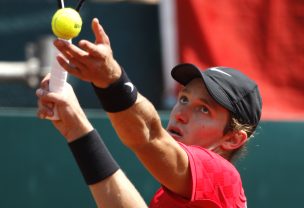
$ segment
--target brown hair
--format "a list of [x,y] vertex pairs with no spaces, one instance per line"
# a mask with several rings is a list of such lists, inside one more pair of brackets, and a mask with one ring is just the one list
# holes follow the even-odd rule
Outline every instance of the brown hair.
[[257,126],[255,125],[244,124],[240,122],[237,118],[232,115],[230,115],[230,117],[225,128],[224,129],[224,134],[226,134],[229,132],[237,131],[242,130],[246,132],[248,140],[247,138],[247,141],[242,146],[237,149],[233,150],[230,154],[228,160],[230,161],[234,161],[245,156],[247,153],[247,144],[250,139],[251,138],[252,138],[254,133]]

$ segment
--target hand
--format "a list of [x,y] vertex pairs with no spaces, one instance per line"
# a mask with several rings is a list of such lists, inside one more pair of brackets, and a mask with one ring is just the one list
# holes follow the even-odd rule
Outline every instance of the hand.
[[60,120],[52,121],[54,125],[65,138],[70,142],[80,137],[93,130],[93,128],[79,104],[76,96],[70,84],[66,83],[63,93],[58,93],[50,92],[48,88],[50,75],[49,73],[42,81],[39,89],[37,89],[36,94],[38,98],[38,109],[37,116],[42,119],[46,119],[48,117],[52,117],[54,113],[53,111],[55,104],[57,109]]
[[56,40],[54,44],[57,48],[63,55],[56,56],[59,63],[66,71],[82,80],[91,82],[98,87],[105,88],[119,78],[121,74],[121,69],[119,65],[113,57],[112,48],[111,50],[110,41],[107,35],[100,24],[97,18],[94,18],[92,22],[92,29],[94,33],[96,40],[94,44],[86,40],[81,40],[79,43],[79,47],[61,40]]

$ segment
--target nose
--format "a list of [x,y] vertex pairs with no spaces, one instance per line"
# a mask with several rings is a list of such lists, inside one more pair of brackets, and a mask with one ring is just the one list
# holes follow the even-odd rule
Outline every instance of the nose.
[[176,121],[180,122],[181,123],[188,123],[190,116],[190,112],[187,108],[183,107],[185,108],[179,109],[177,110],[175,116]]

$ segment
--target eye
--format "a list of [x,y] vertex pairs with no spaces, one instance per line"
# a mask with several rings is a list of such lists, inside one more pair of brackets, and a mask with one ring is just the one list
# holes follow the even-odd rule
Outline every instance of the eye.
[[187,104],[188,102],[188,98],[185,96],[181,96],[179,99],[179,103],[183,104]]
[[205,106],[201,106],[200,108],[200,112],[204,113],[205,114],[209,114],[209,109]]

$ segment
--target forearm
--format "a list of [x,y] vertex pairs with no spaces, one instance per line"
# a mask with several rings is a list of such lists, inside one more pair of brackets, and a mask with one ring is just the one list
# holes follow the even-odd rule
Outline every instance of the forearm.
[[109,116],[114,127],[122,142],[130,148],[137,156],[142,163],[155,178],[159,182],[173,192],[174,192],[188,198],[191,193],[191,176],[187,154],[180,146],[167,132],[162,126],[160,118],[154,106],[145,98],[139,94],[134,105],[123,111],[116,113],[109,113]]
[[[60,133],[61,131],[63,135],[66,139],[68,143],[70,143],[78,139],[92,131],[94,129],[92,125],[86,117],[82,111],[83,115],[83,116],[79,118],[79,116],[76,116],[72,119],[70,119],[74,121],[73,122],[72,124],[64,128],[63,130],[59,129]],[[74,124],[77,123],[77,125]]]
[[123,111],[115,113],[107,113],[119,137],[124,144],[132,149],[136,148],[140,148],[142,146],[151,142],[155,139],[160,138],[164,130],[162,126],[161,121],[157,112],[153,105],[144,97],[138,93],[137,101],[129,108]]
[[144,201],[135,188],[128,179],[122,172],[96,131],[92,131],[69,144],[72,152],[86,182],[89,186],[92,194],[99,208],[100,207],[106,208],[108,207],[112,208],[119,207],[131,208],[136,207],[146,207]]
[[104,180],[97,183],[89,186],[92,194],[96,203],[98,207],[107,208],[143,208],[147,207],[144,201],[136,189],[133,185],[121,170],[119,170],[109,177]]

